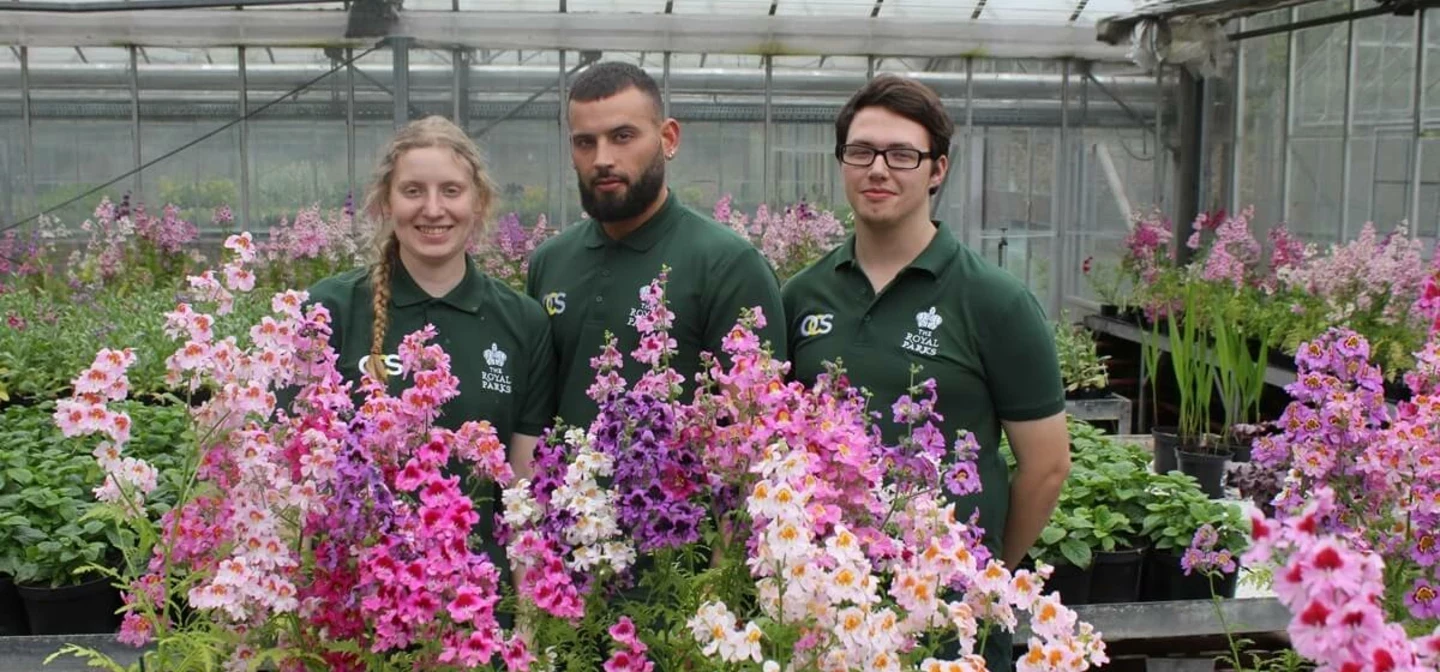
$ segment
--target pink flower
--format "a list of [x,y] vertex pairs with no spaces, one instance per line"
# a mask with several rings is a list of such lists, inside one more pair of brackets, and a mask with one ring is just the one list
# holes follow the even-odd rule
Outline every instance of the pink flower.
[[630,648],[636,648],[639,643],[635,627],[629,617],[621,617],[617,622],[609,628],[608,633],[616,642]]

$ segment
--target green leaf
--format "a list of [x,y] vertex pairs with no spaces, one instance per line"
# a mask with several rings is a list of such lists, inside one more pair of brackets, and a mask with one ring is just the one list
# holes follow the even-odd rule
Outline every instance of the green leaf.
[[22,485],[31,485],[35,480],[34,474],[28,469],[20,467],[13,467],[5,471],[5,475],[10,479]]
[[1092,561],[1092,551],[1088,545],[1074,538],[1070,538],[1061,542],[1059,546],[1062,555],[1072,564],[1082,569],[1088,567]]

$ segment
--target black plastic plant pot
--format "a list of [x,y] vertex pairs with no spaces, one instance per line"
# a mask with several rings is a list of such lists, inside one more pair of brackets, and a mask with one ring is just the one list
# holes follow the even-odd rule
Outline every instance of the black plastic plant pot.
[[17,585],[17,589],[24,603],[32,635],[99,634],[116,632],[122,618],[116,613],[122,605],[120,593],[108,577],[100,577],[81,584],[59,587]]
[[1101,304],[1099,313],[1102,317],[1111,318],[1118,318],[1120,314],[1119,306],[1114,304]]
[[1152,429],[1153,453],[1153,468],[1156,474],[1165,474],[1178,469],[1177,454],[1180,443],[1178,428],[1171,426],[1157,426]]
[[1135,602],[1139,599],[1140,585],[1146,550],[1142,548],[1119,551],[1095,553],[1089,592],[1089,603],[1096,604]]
[[1058,593],[1062,603],[1066,605],[1081,605],[1090,603],[1090,594],[1093,577],[1094,563],[1089,567],[1082,569],[1071,564],[1065,563],[1054,567],[1054,571],[1044,587],[1044,593]]
[[6,576],[0,576],[0,636],[22,636],[30,634],[29,627],[24,606],[12,577]]
[[1176,451],[1180,471],[1193,477],[1198,481],[1201,489],[1211,499],[1224,499],[1224,478],[1226,470],[1226,466],[1230,460],[1229,454],[1216,455],[1204,453],[1191,452],[1182,449]]
[[1212,579],[1203,573],[1193,572],[1187,577],[1180,563],[1180,555],[1167,551],[1154,551],[1146,555],[1140,593],[1140,601],[1203,600],[1211,599],[1213,591],[1222,598],[1234,598],[1238,585],[1238,571],[1216,577],[1212,588]]

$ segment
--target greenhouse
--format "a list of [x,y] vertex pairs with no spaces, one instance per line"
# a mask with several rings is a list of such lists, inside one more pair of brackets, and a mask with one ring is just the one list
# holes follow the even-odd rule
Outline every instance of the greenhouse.
[[451,670],[1440,670],[1440,145],[1440,9],[1407,0],[0,0],[0,619],[0,671],[54,669]]

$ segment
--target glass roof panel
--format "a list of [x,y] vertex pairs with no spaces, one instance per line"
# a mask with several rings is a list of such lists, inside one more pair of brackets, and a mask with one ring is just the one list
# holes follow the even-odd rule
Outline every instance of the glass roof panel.
[[1138,3],[1133,0],[1088,0],[1077,21],[1086,24],[1093,24],[1106,17],[1121,14],[1130,13],[1135,9]]
[[777,15],[831,16],[840,17],[869,17],[876,4],[875,0],[781,0],[777,7]]
[[665,0],[568,0],[567,5],[567,11],[574,13],[650,13],[654,14],[663,13],[665,5]]
[[673,14],[713,14],[763,16],[768,15],[772,0],[675,0],[673,7]]
[[878,17],[883,18],[928,19],[953,21],[971,19],[978,0],[888,0],[881,7]]
[[[537,11],[541,9],[541,4],[532,0],[461,0],[459,6],[462,11],[515,12],[524,11]],[[558,11],[558,2],[549,1],[542,4],[544,11]]]

